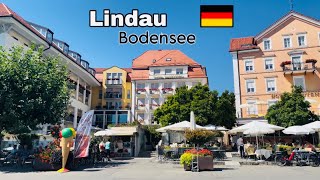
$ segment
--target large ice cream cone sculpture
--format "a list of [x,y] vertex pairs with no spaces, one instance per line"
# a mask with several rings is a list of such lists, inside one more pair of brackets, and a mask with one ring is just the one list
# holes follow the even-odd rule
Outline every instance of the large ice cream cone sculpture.
[[67,161],[69,155],[70,149],[73,145],[73,139],[75,136],[75,130],[72,128],[66,128],[61,131],[61,139],[60,144],[62,151],[62,168],[57,171],[60,172],[68,172],[69,170],[65,168]]

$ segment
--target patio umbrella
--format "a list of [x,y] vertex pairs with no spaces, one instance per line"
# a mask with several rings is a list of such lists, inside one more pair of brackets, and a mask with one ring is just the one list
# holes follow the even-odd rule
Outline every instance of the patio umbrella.
[[[309,123],[305,125],[302,126],[305,127],[315,130],[315,131],[319,133],[317,134],[320,135],[319,131],[320,133],[320,121],[315,121],[310,123]],[[314,141],[314,135],[313,138],[313,144],[315,144]],[[320,140],[320,138],[317,139]]]
[[255,126],[257,127],[252,127],[249,129],[248,129],[242,133],[249,135],[253,135],[256,136],[257,150],[258,148],[258,136],[266,134],[270,134],[275,132],[275,130],[265,126],[266,127],[260,126]]
[[238,127],[234,128],[228,132],[235,134],[236,133],[243,133],[245,131],[254,127],[264,127],[275,130],[276,131],[284,129],[283,127],[278,126],[262,122],[257,121],[253,121],[251,122],[246,124]]
[[[165,132],[169,130],[174,131],[185,131],[186,129],[190,129],[191,125],[189,121],[181,121],[183,122],[176,123],[172,125],[169,125],[155,130],[158,132]],[[196,124],[196,129],[204,129],[204,127],[197,125]]]
[[97,131],[99,132],[94,133],[94,136],[112,136],[114,133],[115,132],[109,129],[104,129],[106,130]]
[[190,114],[190,128],[191,130],[195,130],[196,128],[195,116],[193,111],[191,111]]
[[248,108],[253,107],[253,104],[242,104],[238,107],[241,108]]
[[209,124],[209,125],[204,126],[204,127],[206,130],[217,131],[228,131],[228,129],[225,129],[227,128],[221,126],[217,126]]
[[311,129],[307,127],[301,126],[291,126],[287,128],[282,131],[285,134],[300,135],[306,135],[315,133],[315,130]]

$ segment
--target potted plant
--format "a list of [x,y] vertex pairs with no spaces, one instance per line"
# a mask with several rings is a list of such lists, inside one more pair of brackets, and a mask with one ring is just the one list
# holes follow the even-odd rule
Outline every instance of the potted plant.
[[291,63],[291,61],[285,61],[280,64],[280,65],[282,68],[286,65],[290,65]]
[[313,63],[313,64],[317,63],[317,60],[313,59],[308,59],[307,58],[306,63]]
[[198,161],[198,166],[199,170],[212,170],[213,168],[213,156],[212,152],[206,149],[196,150],[197,149],[192,149],[184,152],[180,158],[180,164],[182,164],[183,165],[185,170],[191,170],[191,165],[192,161]]

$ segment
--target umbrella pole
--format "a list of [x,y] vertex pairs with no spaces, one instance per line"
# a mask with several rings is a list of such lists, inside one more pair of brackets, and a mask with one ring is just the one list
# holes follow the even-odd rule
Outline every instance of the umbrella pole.
[[262,134],[262,139],[263,145],[264,147],[264,139]]
[[258,136],[256,134],[256,144],[258,150]]
[[277,133],[274,133],[274,144],[276,144],[276,140],[275,135]]

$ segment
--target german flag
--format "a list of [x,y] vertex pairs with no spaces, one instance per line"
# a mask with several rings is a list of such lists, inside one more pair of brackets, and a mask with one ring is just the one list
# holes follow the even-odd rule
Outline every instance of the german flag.
[[233,5],[201,5],[200,8],[200,18],[201,22],[200,26],[203,27],[233,27]]

